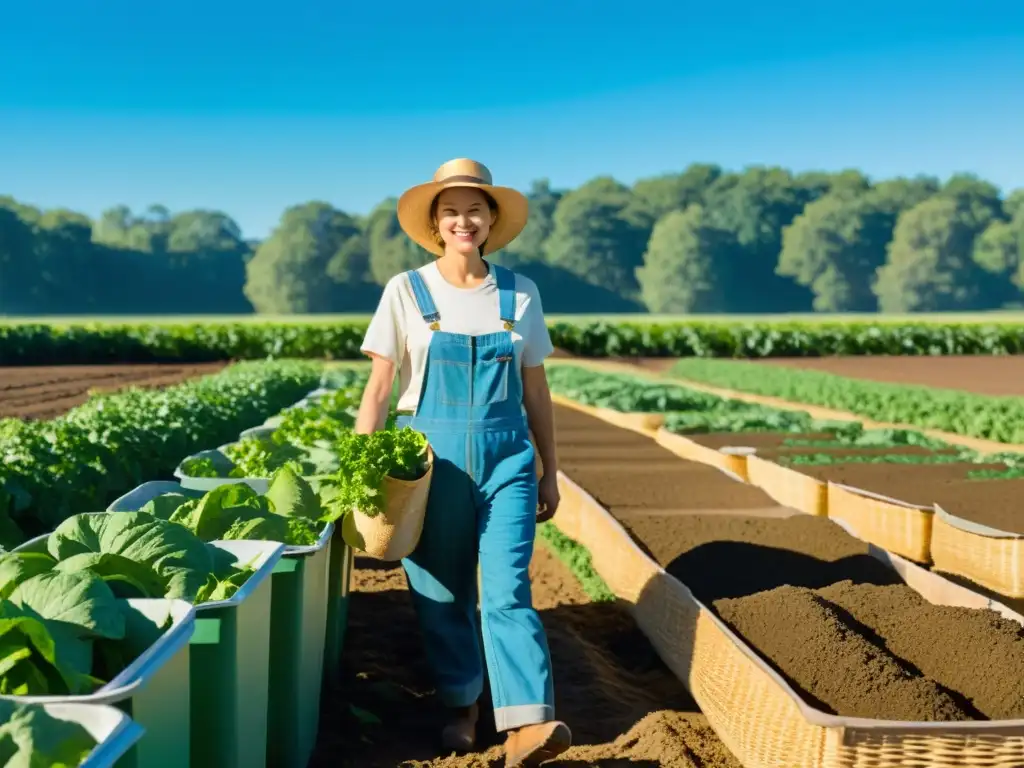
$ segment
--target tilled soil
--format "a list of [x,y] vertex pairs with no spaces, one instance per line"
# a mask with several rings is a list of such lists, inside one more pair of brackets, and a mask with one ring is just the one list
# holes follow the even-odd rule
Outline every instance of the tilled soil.
[[[539,542],[530,569],[534,601],[547,631],[555,670],[556,711],[572,728],[576,745],[565,755],[547,765],[580,768],[597,765],[603,768],[742,768],[710,728],[677,678],[663,665],[627,613],[613,603],[592,604],[567,568]],[[501,768],[504,759],[501,745],[485,710],[480,723],[481,751],[466,756],[438,756],[436,737],[439,729],[438,712],[404,575],[399,567],[357,559],[345,653],[345,680],[336,692],[325,694],[318,747],[309,768]]]
[[0,367],[0,417],[14,417],[26,419],[47,419],[56,417],[87,400],[91,390],[114,391],[131,386],[157,388],[177,384],[189,379],[217,372],[227,366],[226,362],[194,364],[95,365]]
[[[868,553],[868,546],[827,519],[801,515],[776,520],[750,514],[686,514],[696,494],[711,508],[725,509],[734,491],[722,487],[723,482],[739,485],[720,473],[701,475],[687,462],[677,458],[679,482],[708,484],[702,491],[678,486],[679,496],[671,507],[679,514],[651,513],[641,505],[627,505],[621,499],[648,497],[649,474],[628,462],[587,480],[587,464],[566,472],[590,491],[587,482],[597,483],[621,504],[611,509],[642,547],[730,624],[814,706],[838,715],[910,721],[1024,718],[1024,629],[991,611],[932,606]],[[919,465],[837,464],[808,470],[844,468],[847,483],[873,471],[892,473],[894,487],[876,491],[904,498],[906,487],[914,488],[918,474],[955,480],[964,465]],[[589,417],[592,443],[602,443],[601,430],[611,433],[617,429]],[[578,430],[586,427],[579,413],[572,426]]]
[[[682,461],[674,454],[656,444],[648,437],[609,425],[593,417],[570,408],[560,407],[556,413],[559,467],[606,507],[614,511],[629,509],[757,509],[775,506],[774,502],[760,489],[730,480],[718,470],[699,463]],[[623,473],[629,476],[624,482]]]

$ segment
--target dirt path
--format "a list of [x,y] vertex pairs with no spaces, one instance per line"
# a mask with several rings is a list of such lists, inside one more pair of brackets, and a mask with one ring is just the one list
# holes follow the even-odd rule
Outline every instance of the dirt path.
[[46,419],[53,418],[86,401],[91,390],[111,391],[133,386],[151,388],[166,387],[192,378],[217,372],[227,366],[226,361],[200,364],[148,364],[144,365],[50,366],[0,367],[0,417],[16,417],[26,419]]
[[925,357],[895,356],[796,358],[774,358],[754,360],[760,364],[819,371],[837,375],[874,381],[954,389],[978,394],[1024,396],[1024,355],[1010,356],[959,356]]
[[[547,630],[555,669],[557,713],[572,726],[577,747],[549,765],[564,768],[741,768],[707,724],[680,682],[663,665],[629,616],[616,605],[591,603],[567,568],[539,542],[531,568],[534,601]],[[437,730],[436,709],[402,569],[359,559],[355,575],[345,655],[346,676],[338,693],[327,695],[320,728],[320,744],[309,768],[499,768],[504,765],[502,751],[486,715],[481,719],[482,752],[464,756],[437,757],[435,741]],[[382,720],[381,725],[361,724],[349,706],[354,705]]]

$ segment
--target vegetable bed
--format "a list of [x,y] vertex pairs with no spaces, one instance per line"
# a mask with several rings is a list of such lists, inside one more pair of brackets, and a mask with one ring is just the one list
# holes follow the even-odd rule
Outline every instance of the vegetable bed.
[[73,513],[98,509],[145,480],[168,475],[184,455],[225,441],[280,410],[314,387],[320,378],[320,366],[314,362],[281,362],[240,363],[214,375],[162,390],[138,390],[98,396],[53,421],[27,422],[0,419],[0,448],[6,459],[0,471],[0,548],[9,549],[34,536],[48,532]]
[[[739,485],[718,472],[718,483],[708,477],[704,507],[717,513],[693,512],[685,493],[661,510],[606,503],[644,549],[724,619],[794,686],[809,703],[829,713],[892,720],[979,720],[1024,717],[1024,629],[991,611],[934,606],[899,580],[896,573],[868,554],[868,546],[827,519],[778,511],[774,517],[727,508],[727,484]],[[632,464],[621,464],[617,469],[603,464],[599,482],[624,497],[641,492],[648,478]],[[578,431],[589,421],[591,440],[596,443],[616,429],[593,418],[560,409],[557,418],[570,420]],[[590,492],[601,496],[596,473],[588,478],[585,461],[566,474]],[[677,458],[679,475],[688,476],[693,467]],[[710,497],[716,487],[724,494],[720,504]]]
[[[1020,625],[989,611],[932,605],[866,552],[868,547],[828,520],[802,515],[781,519],[692,516],[669,518],[622,517],[625,526],[657,559],[753,646],[801,692],[808,703],[832,714],[908,721],[1007,719],[1024,718],[1024,634]],[[743,569],[722,569],[721,562],[743,562]]]
[[845,411],[882,422],[905,424],[1008,443],[1024,443],[1024,399],[1018,397],[978,395],[960,391],[921,386],[901,385],[847,378],[821,372],[760,365],[745,362],[688,359],[676,362],[671,374],[686,379],[728,389],[781,398],[794,403],[814,405]]

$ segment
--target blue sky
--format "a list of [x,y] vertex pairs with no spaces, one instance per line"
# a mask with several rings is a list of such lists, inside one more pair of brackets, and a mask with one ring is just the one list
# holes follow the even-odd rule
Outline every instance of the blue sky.
[[691,162],[715,162],[735,170],[749,164],[778,164],[797,170],[857,167],[876,177],[971,171],[1008,189],[1024,185],[1024,5],[1017,0],[902,0],[727,2],[572,0],[356,2],[317,0],[184,0],[157,4],[106,0],[52,0],[48,3],[10,3],[0,25],[0,192],[45,207],[65,206],[94,215],[119,202],[140,209],[156,201],[174,210],[201,207],[225,210],[250,237],[266,236],[286,206],[318,198],[357,214],[431,175],[439,163],[456,156],[472,156],[490,166],[497,182],[523,188],[545,176],[556,186],[575,186],[599,174],[625,181],[682,169]]

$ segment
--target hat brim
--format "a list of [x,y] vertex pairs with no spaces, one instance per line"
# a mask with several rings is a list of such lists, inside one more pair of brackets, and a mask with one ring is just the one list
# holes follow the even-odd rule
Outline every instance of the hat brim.
[[511,188],[470,182],[430,182],[412,187],[402,194],[397,205],[397,214],[400,226],[411,239],[429,252],[438,256],[443,255],[445,249],[434,240],[431,207],[434,200],[444,189],[454,187],[468,187],[480,189],[490,195],[495,201],[498,207],[496,219],[489,232],[482,255],[490,254],[502,248],[518,236],[527,223],[529,207],[528,199],[520,192]]

